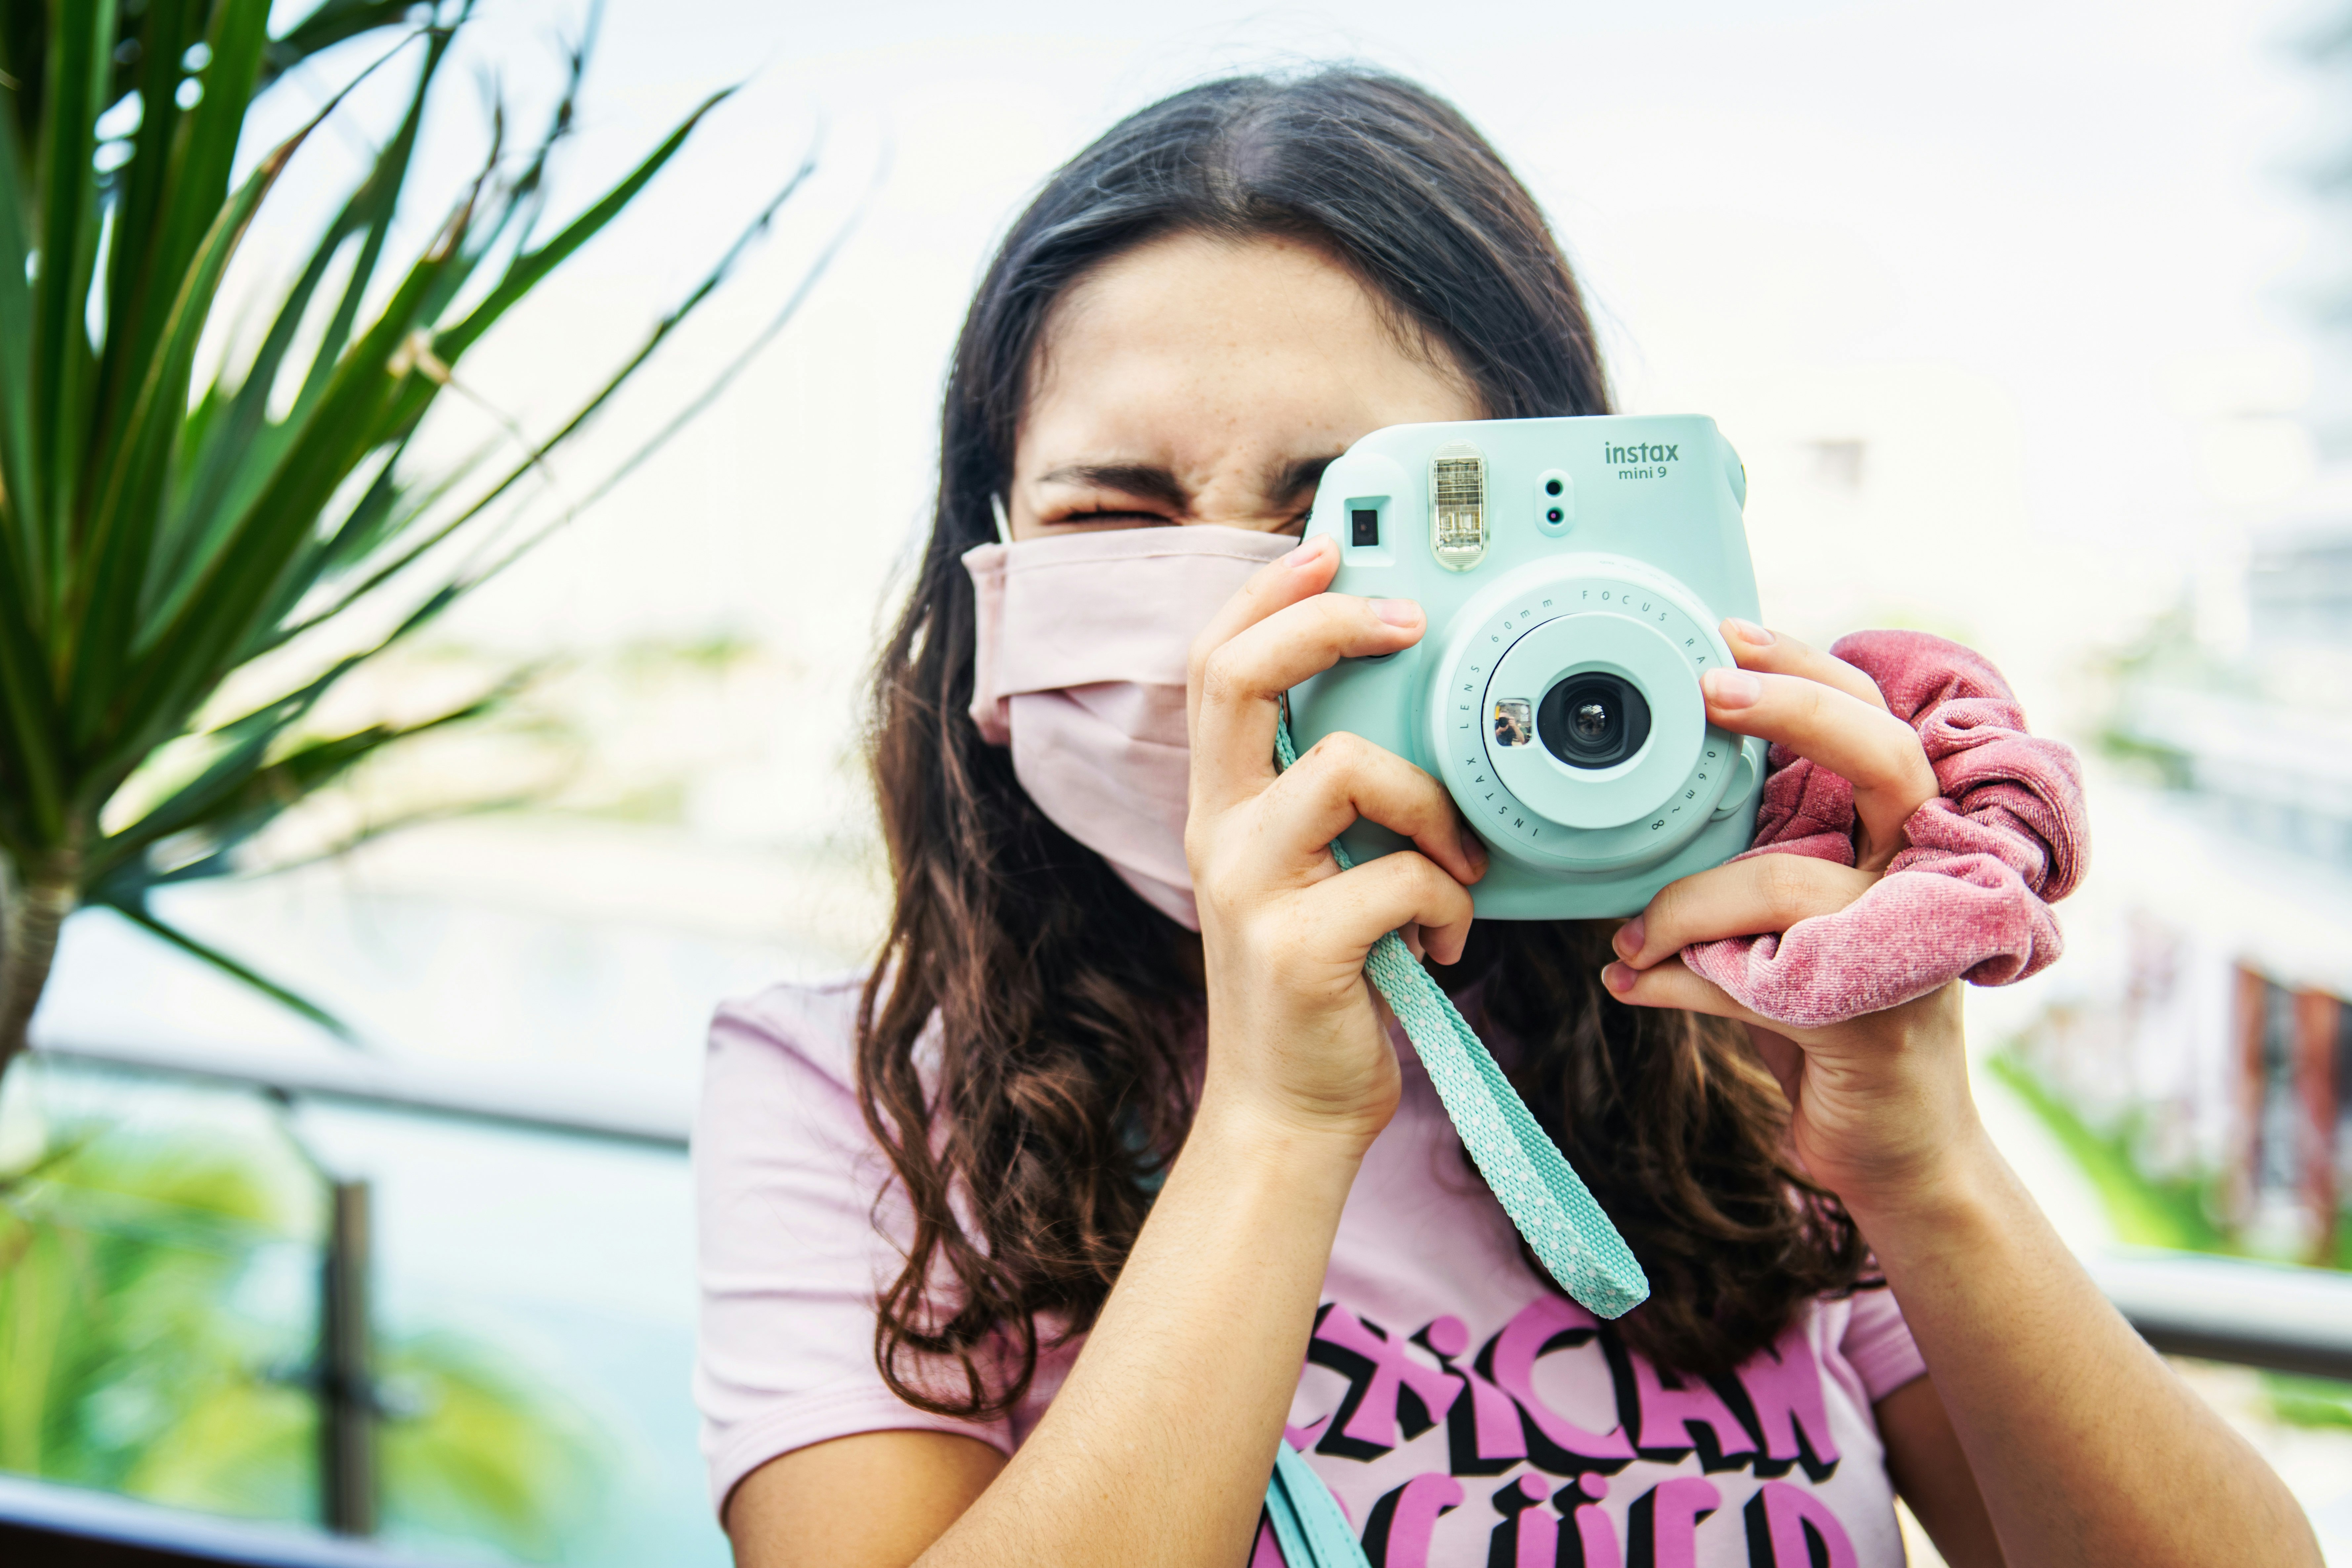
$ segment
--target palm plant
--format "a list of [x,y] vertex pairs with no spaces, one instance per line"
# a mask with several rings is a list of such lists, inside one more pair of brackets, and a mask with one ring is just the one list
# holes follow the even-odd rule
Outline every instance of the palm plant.
[[[514,151],[496,113],[488,160],[421,250],[401,261],[391,244],[436,79],[473,8],[471,0],[324,0],[284,33],[269,35],[270,0],[0,0],[0,1072],[24,1044],[65,917],[79,905],[104,905],[327,1023],[318,1009],[157,918],[148,896],[159,885],[226,871],[236,851],[285,809],[389,744],[479,710],[478,702],[415,722],[320,734],[310,721],[334,685],[432,620],[517,553],[456,552],[506,521],[551,450],[577,438],[678,323],[713,294],[812,166],[805,160],[699,282],[566,417],[509,460],[427,461],[415,438],[467,353],[554,271],[630,206],[725,93],[709,99],[580,215],[543,234],[550,157],[572,127],[588,44],[570,49],[565,87],[541,133]],[[373,69],[414,69],[404,113],[265,318],[270,323],[249,355],[200,353],[240,239],[308,136],[347,106],[342,95],[236,178],[248,109],[311,56],[373,36],[383,52]],[[782,325],[834,251],[829,247],[784,307],[699,396],[572,505],[593,500],[699,408]],[[289,667],[268,699],[224,714],[221,694]]]

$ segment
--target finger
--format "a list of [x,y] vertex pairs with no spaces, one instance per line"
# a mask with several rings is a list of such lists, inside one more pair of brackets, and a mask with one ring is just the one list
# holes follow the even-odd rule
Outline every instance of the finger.
[[1302,894],[1320,915],[1332,922],[1331,934],[1360,943],[1366,952],[1386,933],[1417,925],[1424,952],[1444,966],[1460,962],[1474,914],[1470,894],[1456,879],[1426,857],[1412,851],[1399,851],[1355,867]]
[[1636,969],[1645,969],[1692,943],[1765,932],[1783,932],[1804,920],[1839,912],[1861,896],[1877,879],[1874,874],[1830,861],[1795,854],[1768,854],[1731,862],[1676,880],[1659,890],[1643,910],[1618,929],[1612,941],[1617,955]]
[[1869,675],[1846,661],[1750,622],[1734,617],[1724,620],[1718,626],[1740,668],[1763,672],[1790,675],[1829,685],[1882,710],[1887,708],[1883,694]]
[[1305,542],[1287,554],[1259,568],[1219,610],[1191,645],[1188,662],[1188,721],[1196,715],[1203,665],[1209,654],[1243,630],[1281,609],[1327,590],[1340,562],[1336,540],[1321,537]]
[[1279,608],[1201,655],[1189,689],[1193,695],[1191,735],[1193,802],[1217,809],[1261,791],[1273,775],[1273,744],[1281,693],[1346,658],[1391,654],[1419,640],[1425,625],[1421,607],[1408,600],[1373,600],[1327,592]]
[[1200,679],[1206,658],[1241,630],[1327,589],[1339,568],[1339,540],[1312,538],[1282,558],[1259,566],[1197,635],[1185,662],[1185,725],[1200,717]]
[[1718,986],[1692,971],[1677,957],[1646,970],[1636,970],[1622,962],[1609,963],[1601,972],[1602,982],[1615,999],[1629,1005],[1683,1010],[1725,1017],[1769,1029],[1783,1028],[1742,1005]]
[[1465,884],[1477,881],[1486,869],[1486,849],[1466,826],[1445,787],[1419,767],[1374,742],[1342,731],[1324,737],[1276,781],[1264,795],[1262,825],[1290,854],[1303,848],[1314,854],[1361,817],[1411,838],[1418,848]]
[[1219,644],[1280,608],[1328,587],[1340,562],[1336,540],[1324,536],[1303,541],[1294,549],[1255,572],[1199,633],[1194,651]]
[[1882,869],[1902,846],[1902,826],[1919,806],[1941,792],[1915,731],[1881,707],[1872,706],[1837,688],[1796,676],[1717,668],[1701,678],[1708,721],[1726,729],[1781,743],[1853,784],[1855,808],[1866,836],[1857,858],[1868,869]]

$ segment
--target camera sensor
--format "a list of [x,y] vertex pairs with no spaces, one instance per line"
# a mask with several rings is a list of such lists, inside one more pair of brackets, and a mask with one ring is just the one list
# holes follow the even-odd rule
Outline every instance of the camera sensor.
[[1535,522],[1538,532],[1554,538],[1564,534],[1574,524],[1576,511],[1574,481],[1566,470],[1555,468],[1535,475],[1531,487]]
[[1651,716],[1648,703],[1637,688],[1620,677],[1601,671],[1588,671],[1569,676],[1554,685],[1543,699],[1537,712],[1537,736],[1550,753],[1570,767],[1591,770],[1611,767],[1636,754],[1649,736]]

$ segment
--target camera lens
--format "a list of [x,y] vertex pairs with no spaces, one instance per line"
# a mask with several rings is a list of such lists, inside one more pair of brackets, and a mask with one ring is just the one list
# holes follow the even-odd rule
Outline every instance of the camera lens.
[[1600,769],[1622,763],[1638,752],[1647,738],[1652,721],[1648,704],[1637,688],[1619,677],[1602,671],[1588,671],[1570,676],[1553,686],[1539,704],[1537,729],[1541,742],[1554,756],[1573,768]]

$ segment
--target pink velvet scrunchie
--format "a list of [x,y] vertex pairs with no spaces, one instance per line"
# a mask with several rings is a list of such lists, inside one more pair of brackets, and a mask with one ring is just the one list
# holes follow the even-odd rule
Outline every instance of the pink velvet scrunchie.
[[[1787,931],[1695,944],[1681,954],[1690,968],[1762,1016],[1803,1028],[1834,1024],[1927,994],[1958,976],[1982,985],[2006,984],[2040,971],[2061,954],[2062,934],[2048,906],[2077,886],[2087,861],[2088,837],[2079,761],[2067,745],[2027,734],[2021,708],[1995,667],[1969,648],[1921,632],[1870,631],[1844,637],[1830,651],[1872,677],[1894,714],[1915,727],[1943,792],[1906,821],[1906,844],[1879,881],[1843,911],[1800,921]],[[1771,750],[1754,845],[1742,857],[1790,852],[1853,865],[1852,785],[1776,744]]]

